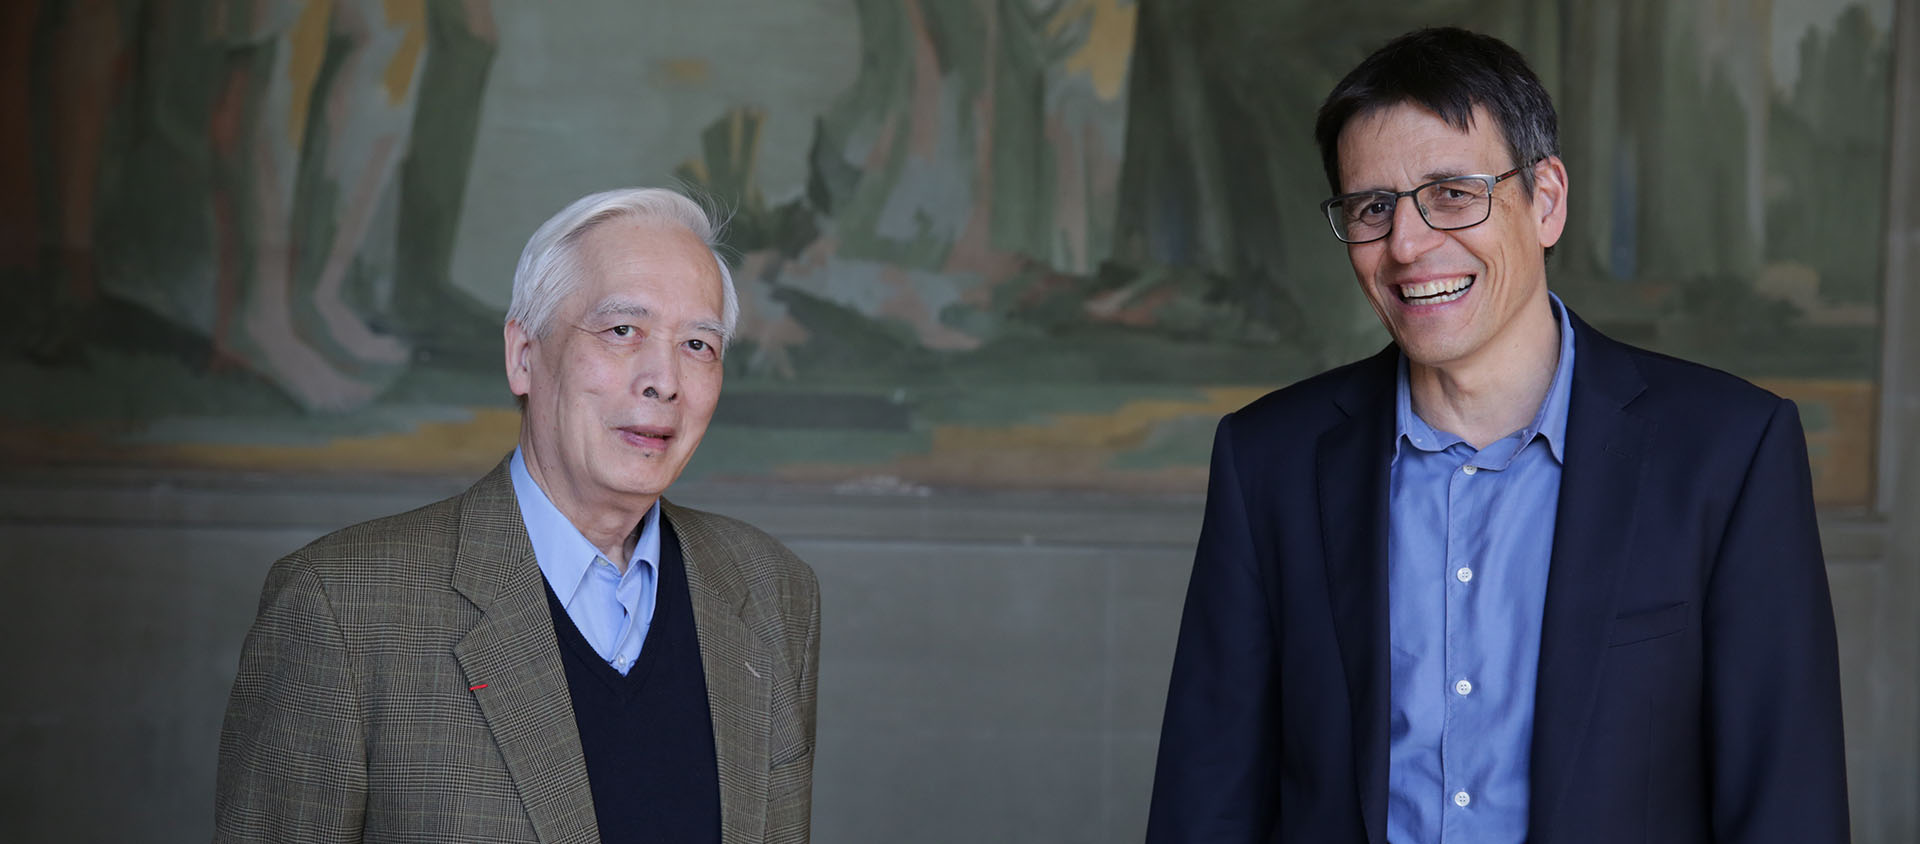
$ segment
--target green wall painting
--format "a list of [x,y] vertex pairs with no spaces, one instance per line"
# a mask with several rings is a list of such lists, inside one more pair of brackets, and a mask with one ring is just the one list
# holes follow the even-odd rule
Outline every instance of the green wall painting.
[[130,464],[308,472],[476,474],[511,447],[518,422],[500,373],[500,323],[519,246],[538,223],[578,194],[624,184],[679,184],[722,211],[744,312],[718,417],[690,476],[908,491],[935,486],[1191,491],[1201,488],[1213,420],[1264,391],[1374,350],[1385,341],[1314,205],[1328,192],[1309,133],[1314,107],[1342,72],[1384,39],[1416,26],[1450,22],[1498,34],[1526,52],[1557,97],[1572,188],[1572,226],[1550,264],[1550,283],[1581,314],[1620,338],[1733,370],[1803,403],[1822,501],[1853,506],[1868,499],[1887,151],[1890,0],[1671,4],[1649,1],[1313,3],[1297,0],[723,0],[686,4],[582,0],[562,5],[456,0],[46,0],[8,4],[0,64],[0,318],[11,322],[0,355],[0,446],[10,464]]

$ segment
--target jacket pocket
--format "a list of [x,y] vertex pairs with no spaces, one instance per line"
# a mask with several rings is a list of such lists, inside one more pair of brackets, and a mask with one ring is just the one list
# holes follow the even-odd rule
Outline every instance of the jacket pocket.
[[1673,605],[1648,611],[1640,611],[1616,616],[1611,623],[1608,643],[1609,647],[1619,647],[1668,636],[1683,631],[1687,626],[1690,604],[1685,601]]

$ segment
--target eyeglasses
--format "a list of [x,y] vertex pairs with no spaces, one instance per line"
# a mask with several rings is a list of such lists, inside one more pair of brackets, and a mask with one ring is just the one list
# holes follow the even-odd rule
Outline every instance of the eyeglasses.
[[1391,232],[1397,204],[1401,197],[1413,197],[1417,210],[1428,226],[1439,231],[1452,231],[1476,226],[1489,218],[1492,206],[1491,195],[1495,185],[1522,172],[1532,165],[1528,163],[1498,175],[1469,175],[1449,177],[1420,185],[1405,191],[1363,191],[1333,197],[1322,202],[1321,206],[1337,238],[1348,244],[1368,243],[1387,237]]

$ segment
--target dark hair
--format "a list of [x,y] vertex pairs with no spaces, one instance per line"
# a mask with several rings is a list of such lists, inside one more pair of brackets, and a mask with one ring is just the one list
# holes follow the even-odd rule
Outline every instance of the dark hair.
[[[1453,27],[1421,29],[1398,37],[1372,53],[1334,87],[1317,114],[1315,135],[1332,192],[1339,193],[1338,139],[1344,127],[1353,119],[1409,101],[1429,109],[1459,131],[1469,130],[1475,105],[1484,108],[1499,127],[1516,167],[1559,153],[1556,114],[1550,97],[1519,51],[1496,38]],[[1535,174],[1529,167],[1520,174],[1527,196],[1532,196]]]

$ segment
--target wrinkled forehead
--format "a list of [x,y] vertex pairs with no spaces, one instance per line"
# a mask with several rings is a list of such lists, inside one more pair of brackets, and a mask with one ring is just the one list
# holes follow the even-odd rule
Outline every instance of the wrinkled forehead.
[[641,219],[608,221],[583,234],[576,246],[576,281],[568,304],[584,313],[614,311],[641,312],[653,317],[719,318],[724,302],[723,281],[716,254],[697,235],[678,224]]
[[1508,158],[1504,138],[1494,126],[1494,119],[1477,105],[1465,121],[1458,124],[1417,103],[1406,101],[1370,109],[1357,115],[1343,127],[1337,143],[1338,169],[1342,191],[1403,188],[1418,182],[1481,171],[1497,166]]

